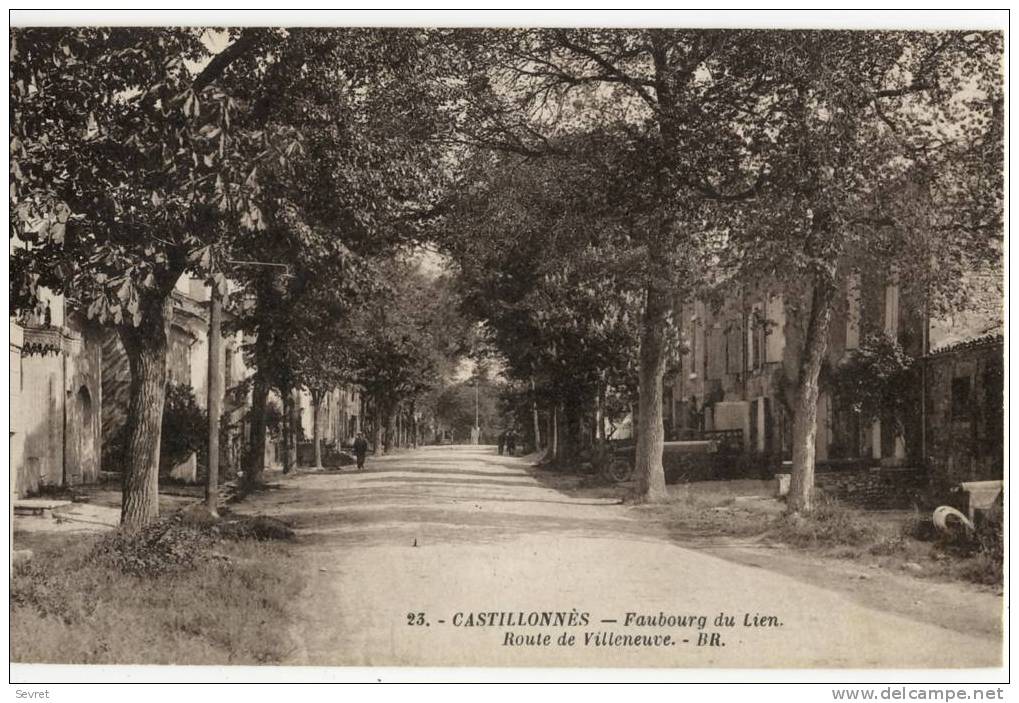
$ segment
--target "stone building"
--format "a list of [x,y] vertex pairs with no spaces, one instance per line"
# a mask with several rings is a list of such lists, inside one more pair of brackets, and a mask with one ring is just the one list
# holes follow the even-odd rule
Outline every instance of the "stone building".
[[1004,370],[1004,337],[998,333],[984,336],[935,349],[926,360],[926,384],[929,432],[927,440],[927,456],[932,483],[941,486],[950,486],[964,481],[995,480],[1003,478],[1004,397],[1003,392]]
[[[827,357],[822,370],[817,411],[816,459],[822,469],[857,468],[909,469],[922,474],[922,484],[943,488],[963,481],[1002,477],[1003,349],[1000,279],[994,272],[971,274],[965,284],[978,292],[966,308],[949,318],[930,319],[920,298],[906,290],[893,278],[870,271],[848,277],[836,299],[830,324]],[[777,285],[742,289],[717,302],[700,301],[680,306],[681,335],[687,350],[675,372],[666,377],[664,413],[668,438],[693,437],[706,430],[740,430],[746,451],[756,465],[776,468],[791,457],[792,404],[806,324],[801,306],[806,297],[794,287]],[[832,393],[832,373],[863,340],[876,333],[894,339],[915,362],[915,410],[900,418],[888,414],[872,421]],[[892,485],[886,475],[869,477],[866,491]],[[850,480],[842,473],[836,483]]]
[[[666,378],[664,411],[668,436],[679,439],[706,430],[741,430],[747,452],[773,464],[791,455],[792,404],[806,324],[802,293],[789,286],[774,285],[743,289],[719,302],[697,302],[681,306],[680,321],[682,338],[688,350],[675,373]],[[914,436],[919,434],[919,420],[903,427],[889,420],[865,421],[851,409],[838,405],[825,380],[831,369],[870,334],[882,333],[898,341],[909,354],[921,356],[923,345],[923,309],[906,298],[897,282],[871,274],[850,276],[842,288],[831,318],[826,362],[820,385],[816,449],[818,461],[875,461],[887,465],[907,463]]]
[[999,269],[970,272],[961,285],[967,302],[963,310],[931,320],[931,352],[925,360],[925,407],[927,412],[926,461],[932,484],[943,487],[965,481],[1002,479],[1003,475],[1004,397],[1004,351],[1003,278]]
[[[173,293],[173,307],[168,354],[168,383],[189,386],[199,407],[206,408],[208,381],[208,325],[210,288],[203,280],[184,275],[178,282]],[[220,366],[223,377],[223,400],[220,469],[226,477],[240,471],[250,432],[248,414],[251,404],[251,387],[247,382],[254,372],[243,359],[243,334],[224,332]],[[116,435],[126,423],[130,377],[126,356],[117,335],[110,331],[103,339],[103,362],[102,385],[106,402],[103,407],[103,436],[108,446],[114,447]],[[360,395],[355,388],[340,387],[327,394],[320,413],[323,446],[338,448],[341,443],[349,443],[361,426],[361,408]],[[265,468],[278,469],[284,465],[282,439],[277,433],[268,432],[266,436]],[[193,483],[200,479],[197,457],[193,455],[170,471],[170,477]],[[300,420],[305,439],[312,438],[311,395],[302,390],[298,393]],[[268,403],[281,413],[283,404],[278,392],[271,391]],[[230,312],[224,308],[224,323],[230,320]],[[112,458],[108,457],[109,468],[116,469]]]
[[63,297],[42,289],[40,303],[34,312],[10,321],[10,446],[13,495],[24,497],[47,487],[69,486],[96,481],[101,467],[101,433],[100,410],[102,404],[101,367],[102,359],[101,334],[83,318],[70,310]]
[[[363,413],[360,393],[355,386],[339,386],[325,395],[319,411],[319,422],[320,438],[324,446],[335,448],[350,444],[357,432],[361,431]],[[302,389],[299,393],[299,409],[302,432],[305,439],[310,441],[314,435],[314,411],[311,393]]]
[[[331,454],[351,445],[357,432],[363,431],[364,414],[362,397],[358,387],[345,385],[337,387],[325,394],[321,402],[318,419],[323,463],[329,463]],[[298,460],[300,465],[314,465],[314,424],[315,416],[311,393],[302,389],[296,393],[297,402],[295,410],[298,416],[302,441],[298,445]]]
[[[116,331],[91,324],[67,305],[64,298],[42,289],[40,305],[34,313],[10,320],[10,446],[13,495],[28,496],[47,486],[67,486],[98,481],[101,469],[119,473],[121,460],[114,452],[126,421],[130,382],[129,363]],[[199,406],[205,408],[207,401],[209,288],[203,281],[184,275],[175,286],[167,363],[168,382],[190,387]],[[242,333],[224,333],[221,364],[224,383],[220,468],[226,476],[239,470],[249,434],[248,417],[251,390],[246,382],[253,372],[244,362]],[[340,387],[327,394],[320,415],[323,444],[336,448],[349,442],[362,425],[362,401],[357,388]],[[194,482],[200,477],[195,455],[170,470],[171,477]],[[267,434],[266,464],[276,469],[283,463],[279,438]],[[310,394],[301,392],[301,420],[306,438],[312,438]],[[274,393],[270,402],[281,405]]]
[[[205,408],[207,403],[208,361],[208,310],[210,295],[209,287],[199,279],[183,275],[173,291],[173,315],[171,323],[167,364],[168,383],[190,387],[199,406]],[[221,440],[221,470],[235,470],[239,467],[246,430],[245,424],[250,395],[244,384],[250,373],[244,362],[241,346],[241,334],[224,334],[220,367],[224,377],[223,422],[224,436]],[[126,355],[116,332],[109,331],[103,339],[103,357],[102,384],[105,401],[103,408],[103,437],[108,447],[116,446],[116,437],[125,425],[129,396],[130,375]],[[195,482],[198,478],[197,457],[193,456],[171,470],[170,475],[180,480]],[[120,470],[113,463],[113,458],[108,456],[109,469]]]

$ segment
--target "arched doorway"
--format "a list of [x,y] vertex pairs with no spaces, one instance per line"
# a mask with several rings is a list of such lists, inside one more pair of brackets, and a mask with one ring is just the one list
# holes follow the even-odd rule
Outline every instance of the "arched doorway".
[[74,417],[76,421],[75,430],[75,438],[73,447],[74,459],[68,466],[68,483],[75,484],[96,479],[96,453],[94,408],[90,393],[87,387],[83,385],[79,389],[75,396]]

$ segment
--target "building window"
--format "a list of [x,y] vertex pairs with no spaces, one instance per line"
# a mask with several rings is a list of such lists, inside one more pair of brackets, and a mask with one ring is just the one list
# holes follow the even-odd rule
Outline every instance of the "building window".
[[953,378],[951,385],[951,398],[952,420],[966,422],[970,420],[971,416],[971,396],[972,384],[969,376]]
[[725,370],[727,374],[732,372],[732,365],[731,340],[731,330],[726,329],[724,333]]
[[763,368],[765,361],[767,322],[764,313],[764,307],[762,303],[755,303],[752,307],[748,331],[748,346],[750,366],[754,369],[759,369]]
[[226,347],[224,358],[224,369],[223,367],[224,383],[223,388],[226,389],[232,388],[234,384],[233,373],[233,356],[234,354],[232,348]]
[[854,273],[849,278],[847,289],[846,341],[845,346],[846,350],[851,350],[859,347],[860,335],[861,303],[860,275]]
[[784,298],[780,295],[769,295],[767,299],[767,319],[764,332],[766,355],[765,362],[781,362],[783,358],[785,343],[784,335],[785,317]]
[[692,379],[697,377],[697,371],[698,367],[697,360],[697,354],[698,350],[697,343],[696,316],[693,316],[691,320],[689,338],[690,348],[688,357],[689,363],[688,377]]
[[730,374],[740,374],[744,372],[743,364],[744,342],[742,326],[739,320],[732,320],[725,331],[725,373]]
[[726,347],[724,340],[725,332],[718,327],[713,327],[707,330],[707,367],[706,374],[708,379],[722,379],[727,361]]
[[886,335],[893,340],[898,340],[899,320],[899,286],[895,283],[891,283],[885,287],[885,303],[884,330]]
[[1003,368],[997,364],[992,364],[984,369],[983,378],[983,397],[984,437],[985,441],[982,446],[988,453],[1001,454],[1004,430],[1003,413]]

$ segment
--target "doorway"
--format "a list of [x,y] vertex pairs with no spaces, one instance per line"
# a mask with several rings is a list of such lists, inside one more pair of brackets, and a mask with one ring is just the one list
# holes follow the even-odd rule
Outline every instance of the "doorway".
[[65,481],[70,485],[78,484],[96,479],[96,453],[94,408],[91,395],[86,386],[82,385],[75,395],[74,406],[74,417],[76,421],[74,427],[74,438],[72,446],[74,454],[73,459],[68,466],[68,474]]

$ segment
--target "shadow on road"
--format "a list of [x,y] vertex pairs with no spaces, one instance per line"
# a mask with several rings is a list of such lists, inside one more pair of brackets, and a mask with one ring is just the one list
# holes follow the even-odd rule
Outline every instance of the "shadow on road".
[[451,466],[444,469],[418,467],[416,465],[414,469],[400,468],[368,468],[364,473],[379,475],[401,474],[406,475],[438,475],[446,477],[451,476],[474,476],[486,478],[495,477],[503,477],[526,478],[521,473],[512,471],[490,471],[455,469]]
[[575,477],[551,474],[532,467],[526,458],[499,456],[494,448],[474,448],[450,452],[444,449],[389,455],[370,461],[366,470],[305,474],[284,483],[278,491],[259,498],[259,509],[285,521],[297,530],[306,544],[367,546],[385,544],[486,543],[540,533],[560,539],[627,536],[634,539],[661,540],[665,535],[645,521],[635,519],[616,496],[574,490],[577,483]]
[[[245,508],[280,518],[297,530],[300,544],[311,553],[319,572],[369,572],[382,567],[377,555],[414,560],[401,550],[420,549],[421,563],[429,563],[428,549],[435,549],[436,564],[487,555],[518,564],[536,560],[554,570],[576,552],[615,543],[622,552],[602,553],[606,560],[640,552],[649,560],[677,558],[676,548],[713,555],[733,565],[726,568],[750,567],[755,572],[774,572],[839,593],[868,606],[963,631],[972,630],[972,625],[944,616],[957,592],[890,574],[866,573],[863,579],[859,566],[823,562],[777,545],[764,544],[754,537],[734,538],[716,534],[693,534],[668,514],[685,506],[638,506],[619,502],[631,486],[599,483],[594,477],[567,474],[534,465],[533,458],[499,456],[493,448],[427,449],[370,459],[366,472],[352,470],[299,474],[281,479],[279,489],[260,494]],[[983,617],[979,630],[994,634],[994,617]],[[475,566],[460,564],[467,574]],[[442,563],[435,573],[446,573]],[[455,549],[460,546],[486,549]]]
[[531,481],[522,475],[518,481],[513,481],[471,478],[459,478],[459,474],[450,473],[443,477],[435,477],[431,476],[419,477],[407,475],[391,478],[367,478],[362,482],[367,483],[381,482],[388,483],[394,480],[410,485],[426,484],[467,485],[483,485],[516,487],[529,485]]

